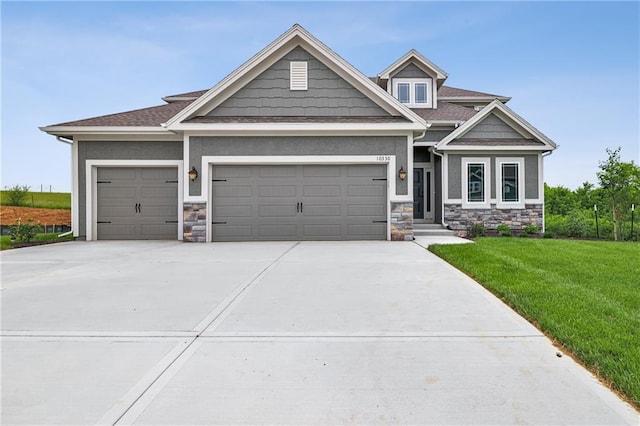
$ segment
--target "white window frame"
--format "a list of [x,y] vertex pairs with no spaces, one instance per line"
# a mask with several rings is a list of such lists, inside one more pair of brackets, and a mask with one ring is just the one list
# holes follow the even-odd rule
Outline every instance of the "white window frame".
[[[427,78],[395,78],[393,86],[394,93],[393,94],[395,98],[399,100],[399,90],[398,88],[399,84],[409,84],[409,102],[402,104],[416,108],[433,108],[432,80]],[[415,97],[416,84],[420,84],[418,83],[426,84],[426,103],[415,103]]]
[[[487,209],[491,207],[491,159],[487,157],[462,157],[462,207],[466,209]],[[484,164],[484,192],[485,196],[483,202],[473,201],[468,201],[468,168],[469,164]]]
[[[524,157],[498,157],[496,160],[496,190],[497,208],[502,209],[507,209],[512,208],[523,209],[525,206],[525,202],[524,198],[525,194],[525,184],[524,161]],[[502,164],[518,164],[518,172],[517,176],[518,182],[518,201],[516,202],[504,201],[502,191]]]

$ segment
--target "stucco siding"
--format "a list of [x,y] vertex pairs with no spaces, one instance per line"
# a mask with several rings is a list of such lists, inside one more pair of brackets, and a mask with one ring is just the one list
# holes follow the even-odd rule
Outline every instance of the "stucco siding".
[[493,114],[491,114],[478,123],[470,130],[458,139],[525,139],[524,137],[514,130],[498,117]]
[[181,160],[183,156],[183,145],[182,141],[138,141],[134,142],[130,141],[94,141],[88,142],[78,141],[78,176],[79,222],[79,236],[86,236],[86,160]]
[[[388,116],[391,115],[302,48],[298,46],[210,112],[209,116]],[[308,65],[308,90],[290,90],[290,61],[306,61]]]
[[[190,153],[189,164],[201,164],[201,156],[235,156],[286,155],[293,156],[326,155],[395,155],[397,167],[407,164],[407,138],[403,136],[369,136],[295,137],[220,137],[202,136],[204,137],[190,137]],[[396,195],[406,195],[408,186],[407,181],[396,179]],[[192,184],[190,188],[190,195],[196,196],[200,194],[200,184]]]

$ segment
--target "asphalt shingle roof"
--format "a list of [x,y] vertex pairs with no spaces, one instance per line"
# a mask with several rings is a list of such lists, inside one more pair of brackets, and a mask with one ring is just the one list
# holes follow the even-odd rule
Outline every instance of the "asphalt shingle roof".
[[187,106],[193,101],[179,101],[162,105],[118,113],[95,117],[52,125],[51,127],[60,126],[111,126],[118,127],[122,126],[129,127],[153,127],[158,126],[167,121]]
[[427,121],[465,121],[474,116],[477,112],[472,108],[458,105],[443,101],[438,101],[437,105],[437,109],[415,108],[411,110]]
[[451,97],[449,98],[461,97],[465,98],[472,97],[480,97],[484,98],[488,97],[493,98],[505,98],[505,96],[491,94],[480,92],[463,89],[447,86],[442,85],[438,90],[438,97]]

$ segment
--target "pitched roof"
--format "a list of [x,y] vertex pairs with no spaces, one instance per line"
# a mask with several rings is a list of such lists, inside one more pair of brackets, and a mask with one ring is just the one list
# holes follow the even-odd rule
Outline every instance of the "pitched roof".
[[70,126],[100,126],[149,127],[159,126],[189,105],[193,101],[179,101],[157,106],[101,116],[47,126],[47,127]]
[[166,96],[162,98],[164,101],[169,103],[179,101],[190,100],[194,100],[201,96],[207,92],[207,90],[200,90],[196,91],[178,94]]
[[471,118],[477,113],[474,109],[442,101],[438,101],[436,109],[417,108],[411,109],[428,122],[431,121],[465,121]]
[[499,99],[503,102],[510,100],[510,97],[474,91],[447,86],[442,85],[438,90],[438,98],[454,98],[450,100],[454,100],[456,98],[484,98]]

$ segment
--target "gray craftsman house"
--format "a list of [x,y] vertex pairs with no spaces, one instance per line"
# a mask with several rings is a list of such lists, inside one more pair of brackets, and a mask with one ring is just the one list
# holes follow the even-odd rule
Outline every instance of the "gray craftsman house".
[[43,127],[44,131],[72,144],[73,172],[73,235],[87,239],[162,239],[192,241],[318,240],[412,240],[415,227],[435,224],[463,233],[477,222],[492,230],[504,222],[516,230],[530,224],[543,228],[543,157],[556,149],[556,144],[504,104],[511,98],[446,86],[447,73],[415,50],[407,53],[376,76],[368,78],[300,26],[295,25],[209,90],[165,96],[163,105]]

